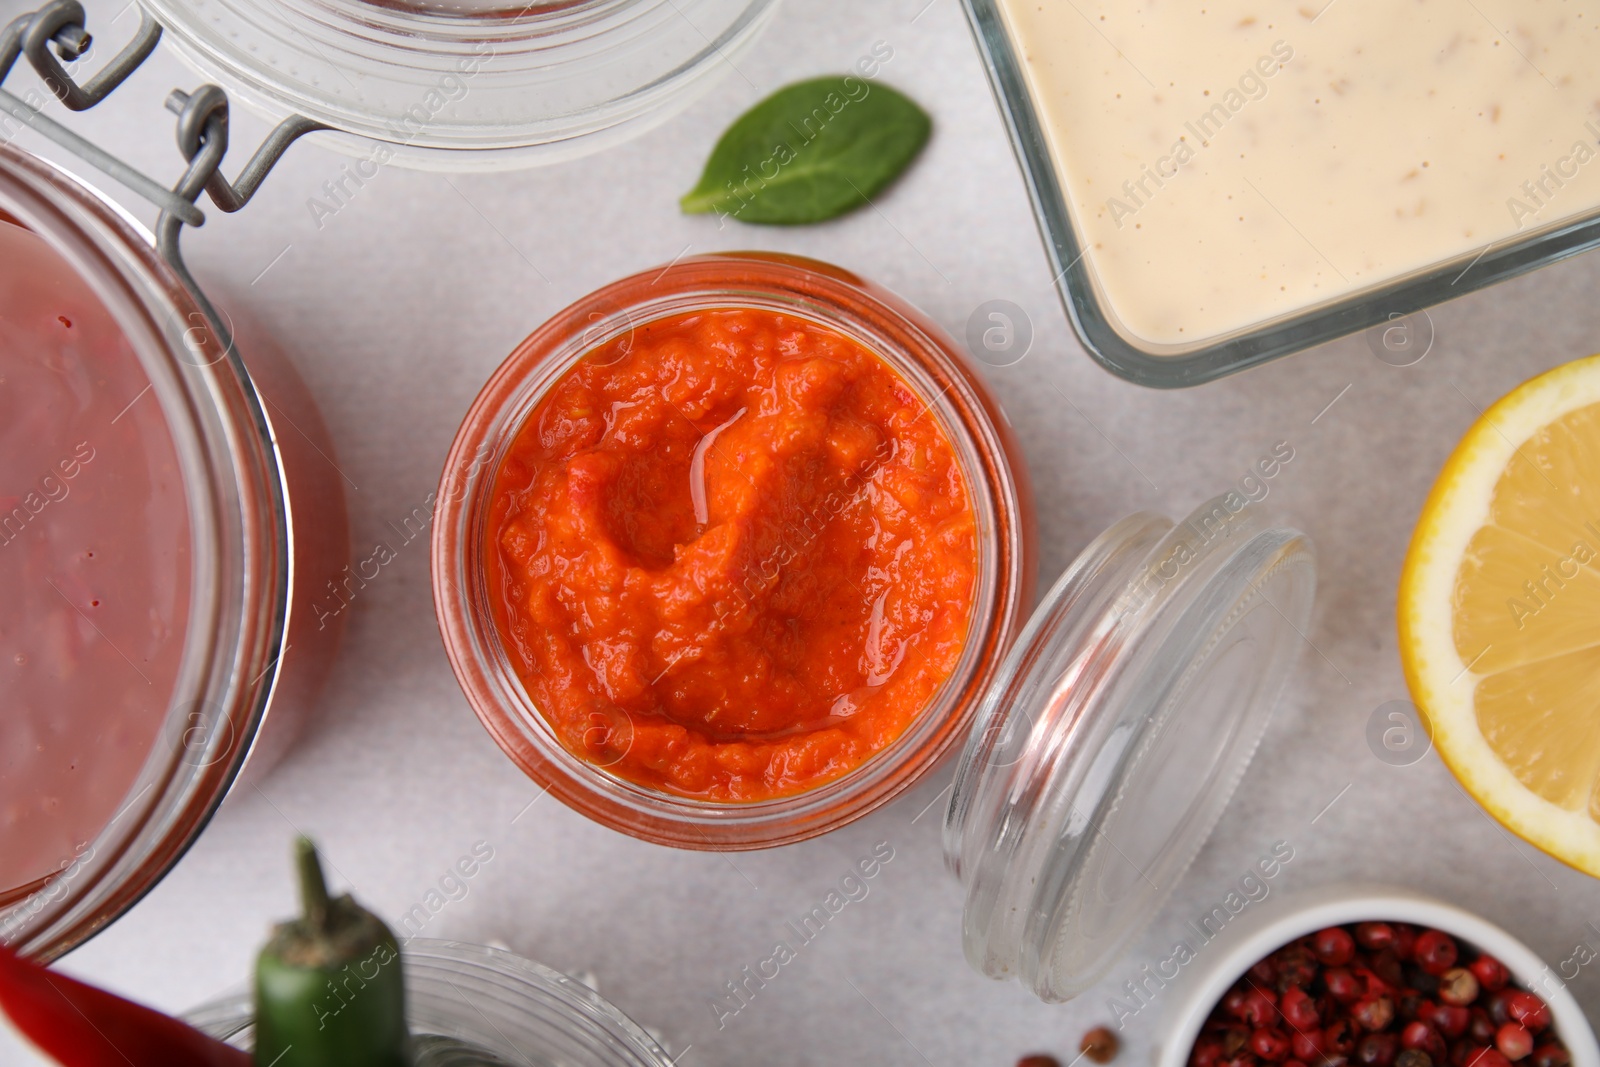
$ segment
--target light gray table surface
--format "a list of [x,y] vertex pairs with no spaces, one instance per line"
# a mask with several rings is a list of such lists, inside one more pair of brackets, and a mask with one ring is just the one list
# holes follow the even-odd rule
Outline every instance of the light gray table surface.
[[[689,1067],[756,1064],[1006,1065],[1036,1049],[1070,1059],[1085,1028],[1110,1021],[1107,997],[1170,947],[1185,920],[1209,909],[1274,841],[1291,842],[1296,856],[1272,885],[1274,894],[1345,880],[1385,880],[1431,892],[1483,913],[1558,962],[1600,922],[1598,884],[1509,837],[1462,794],[1435,755],[1403,768],[1375,759],[1364,736],[1374,708],[1405,696],[1394,634],[1394,586],[1418,506],[1450,449],[1482,408],[1529,375],[1600,348],[1600,256],[1586,255],[1432,310],[1436,343],[1422,362],[1402,369],[1380,362],[1359,335],[1196,389],[1163,393],[1120,382],[1095,366],[1072,336],[1055,294],[1021,180],[957,0],[790,0],[764,38],[708,96],[652,132],[598,156],[534,171],[448,177],[387,167],[319,229],[306,203],[346,160],[309,140],[295,147],[245,212],[212,218],[187,244],[197,274],[268,325],[318,395],[348,482],[355,545],[366,546],[431,491],[460,416],[490,372],[522,337],[557,309],[610,280],[691,252],[743,248],[782,249],[838,262],[898,291],[960,337],[975,307],[997,297],[1025,308],[1037,336],[1025,360],[985,373],[1019,431],[1039,499],[1043,583],[1112,520],[1144,508],[1175,516],[1238,479],[1279,441],[1295,450],[1267,501],[1315,539],[1322,581],[1309,645],[1259,752],[1219,827],[1154,923],[1100,987],[1066,1005],[1043,1005],[1017,985],[989,981],[968,969],[960,950],[961,890],[942,865],[939,824],[948,767],[890,807],[817,841],[730,857],[664,849],[608,831],[546,798],[498,751],[471,713],[449,669],[435,625],[424,548],[410,546],[360,595],[317,722],[276,772],[229,802],[174,871],[131,912],[59,966],[164,1009],[185,1009],[241,984],[267,924],[293,910],[286,846],[294,828],[314,834],[346,884],[381,914],[396,921],[480,840],[495,857],[427,927],[426,935],[499,943],[564,971],[590,973],[603,994],[663,1037]],[[895,50],[882,76],[929,108],[937,129],[924,157],[874,208],[810,229],[726,227],[676,210],[716,136],[744,107],[788,80],[848,68],[880,40]],[[165,91],[199,81],[165,49],[107,106],[70,121],[153,173],[177,173]],[[895,851],[866,899],[852,905],[722,1029],[708,1003],[879,841]],[[1122,1063],[1145,1064],[1168,1006],[1158,1003],[1128,1022]],[[1600,968],[1586,968],[1570,986],[1592,1016],[1600,1015]],[[33,1063],[15,1037],[0,1031],[0,1064]],[[91,19],[104,28],[123,0],[92,0]],[[234,142],[253,146],[264,124],[240,117]],[[132,30],[131,13],[102,32],[110,42]],[[0,19],[25,5],[2,0]]]

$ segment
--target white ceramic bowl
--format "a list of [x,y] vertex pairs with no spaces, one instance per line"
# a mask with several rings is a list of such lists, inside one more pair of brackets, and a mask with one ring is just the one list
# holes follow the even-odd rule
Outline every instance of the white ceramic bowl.
[[1393,887],[1341,886],[1282,897],[1250,907],[1196,953],[1191,975],[1181,979],[1155,1055],[1156,1067],[1183,1067],[1206,1018],[1231,985],[1256,962],[1295,938],[1331,926],[1364,921],[1392,921],[1436,928],[1498,958],[1511,972],[1513,984],[1539,994],[1551,1008],[1553,1029],[1570,1052],[1572,1067],[1600,1067],[1600,1046],[1580,1006],[1560,978],[1535,952],[1501,928],[1462,908],[1413,891]]

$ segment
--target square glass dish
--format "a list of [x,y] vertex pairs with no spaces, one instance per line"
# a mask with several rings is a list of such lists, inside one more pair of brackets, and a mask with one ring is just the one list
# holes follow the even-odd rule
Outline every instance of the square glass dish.
[[963,0],[1026,182],[1057,286],[1074,330],[1093,358],[1120,377],[1157,388],[1195,385],[1422,309],[1600,244],[1600,106],[1600,70],[1587,60],[1600,40],[1600,3],[1518,0],[1397,5],[1358,0],[1173,5],[1155,0]]

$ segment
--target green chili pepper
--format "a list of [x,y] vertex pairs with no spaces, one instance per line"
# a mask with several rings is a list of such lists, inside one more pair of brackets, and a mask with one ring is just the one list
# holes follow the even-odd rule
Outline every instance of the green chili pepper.
[[314,845],[302,836],[295,844],[304,914],[301,918],[277,925],[257,959],[255,978],[255,1064],[259,1067],[409,1067],[412,1058],[404,1011],[405,997],[398,943],[388,926],[346,894],[331,900]]

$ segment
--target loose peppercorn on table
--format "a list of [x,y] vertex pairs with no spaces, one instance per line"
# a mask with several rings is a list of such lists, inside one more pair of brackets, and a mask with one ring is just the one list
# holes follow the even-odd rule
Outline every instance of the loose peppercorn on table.
[[[1034,1053],[1071,1063],[1091,1028],[1109,1027],[1125,1064],[1148,1064],[1175,996],[1168,976],[1209,966],[1203,944],[1188,963],[1173,949],[1203,922],[1241,923],[1301,890],[1350,880],[1400,884],[1453,902],[1505,928],[1543,957],[1591,1017],[1600,1017],[1600,896],[1593,881],[1505,833],[1465,795],[1422,737],[1396,749],[1384,737],[1410,725],[1395,639],[1395,582],[1422,499],[1458,438],[1496,398],[1533,374],[1600,349],[1600,256],[1579,257],[1401,321],[1423,355],[1397,359],[1380,337],[1354,336],[1192,391],[1152,391],[1111,378],[1082,353],[1061,311],[1007,136],[957,0],[809,0],[780,9],[768,32],[708,96],[657,129],[599,155],[525,172],[440,175],[379,164],[359,183],[343,179],[354,164],[310,135],[290,151],[247,210],[190,233],[185,248],[206,285],[265,324],[308,381],[329,426],[352,527],[351,581],[319,606],[346,626],[330,680],[304,739],[269,777],[236,793],[170,875],[120,920],[60,962],[62,970],[176,1012],[241,985],[270,923],[295,906],[284,846],[299,831],[317,839],[334,891],[351,890],[399,936],[495,943],[593,983],[606,998],[656,1034],[685,1067],[757,1064],[1010,1065]],[[474,395],[520,339],[560,309],[617,278],[704,253],[757,248],[837,262],[906,298],[969,348],[1020,442],[1035,490],[1041,577],[1048,582],[1111,521],[1140,510],[1174,516],[1230,488],[1304,529],[1317,544],[1320,594],[1292,680],[1223,818],[1152,923],[1098,985],[1066,1004],[1043,1004],[1016,983],[984,979],[962,957],[963,888],[943,868],[941,829],[952,771],[941,768],[894,802],[822,837],[758,853],[666,849],[607,829],[562,806],[509,761],[472,714],[442,649],[430,589],[428,537],[442,461]],[[759,97],[794,79],[854,69],[863,55],[934,117],[929,147],[901,181],[859,212],[813,228],[763,228],[677,211],[719,132]],[[121,98],[71,121],[108,148],[157,175],[173,167],[169,134]],[[199,80],[163,50],[120,91],[155,99]],[[1341,0],[1295,39],[1309,51],[1324,21],[1373,16],[1378,0]],[[132,32],[117,0],[88,0],[108,46]],[[37,1062],[11,1033],[0,1031],[0,1064]],[[238,107],[233,138],[253,145],[266,126]],[[1139,62],[1136,40],[1094,54],[1092,63]],[[998,313],[1010,334],[1002,348],[984,346]],[[24,131],[15,143],[53,159],[60,154]],[[1514,7],[1484,4],[1485,17],[1511,25]],[[0,20],[25,5],[0,0]]]

